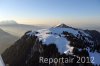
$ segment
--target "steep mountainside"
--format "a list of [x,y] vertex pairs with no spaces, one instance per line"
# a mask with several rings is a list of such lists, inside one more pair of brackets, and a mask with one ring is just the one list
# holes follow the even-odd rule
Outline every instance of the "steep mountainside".
[[[30,31],[26,32],[24,36],[23,36],[13,45],[6,50],[2,55],[3,59],[5,63],[5,64],[9,64],[11,66],[87,66],[100,65],[99,59],[100,59],[100,42],[99,44],[100,37],[100,33],[96,31],[83,30],[71,27],[68,26],[64,24],[61,24],[54,27],[48,29],[44,29],[35,31]],[[47,58],[74,58],[73,61],[73,62],[62,63],[62,61],[56,62],[58,63],[40,63],[40,57]],[[98,37],[98,38],[95,37],[99,36]],[[65,62],[65,59],[64,60]]]
[[16,37],[12,35],[11,35],[8,33],[0,29],[0,54],[6,49],[10,46],[16,41],[18,40],[18,37]]

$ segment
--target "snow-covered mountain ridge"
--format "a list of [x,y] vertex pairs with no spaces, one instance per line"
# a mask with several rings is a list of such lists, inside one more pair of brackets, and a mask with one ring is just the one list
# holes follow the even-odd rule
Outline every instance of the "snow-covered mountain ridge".
[[[44,57],[51,58],[68,57],[66,58],[70,57],[74,57],[75,59],[74,58],[74,63],[76,63],[77,57],[77,56],[80,57],[93,57],[94,55],[94,61],[93,59],[89,58],[91,63],[86,64],[87,60],[86,60],[83,65],[83,63],[77,64],[71,65],[71,64],[68,66],[73,66],[75,65],[80,66],[80,64],[82,64],[82,66],[92,66],[98,64],[99,66],[100,62],[98,60],[100,59],[99,54],[100,56],[100,42],[99,44],[100,38],[99,40],[100,36],[100,33],[96,31],[92,31],[79,29],[71,27],[68,26],[64,24],[59,24],[61,25],[58,25],[54,27],[48,29],[44,29],[35,31],[30,31],[26,32],[24,36],[23,36],[16,42],[15,43],[15,44],[8,48],[2,55],[3,58],[5,63],[6,63],[12,66],[48,66],[52,66],[52,64],[48,65],[50,64],[41,64],[39,65],[38,58],[42,56]],[[62,62],[61,65],[62,66],[65,65],[67,66],[69,64],[64,64],[62,65]],[[96,63],[92,63],[92,60],[95,62]],[[58,65],[53,65],[56,66]]]
[[[43,43],[44,44],[52,44],[52,43],[57,45],[55,46],[58,46],[59,51],[62,53],[66,52],[68,49],[66,48],[68,44],[69,45],[70,44],[70,40],[67,40],[69,39],[65,37],[71,36],[69,35],[72,34],[74,37],[84,40],[85,42],[89,42],[91,44],[94,42],[90,39],[88,39],[92,37],[91,36],[85,32],[80,29],[77,29],[69,27],[64,24],[59,24],[61,25],[57,25],[56,27],[53,27],[49,29],[45,29],[39,30],[35,32],[34,31],[27,33],[27,35],[32,36],[34,35],[38,37],[40,42],[41,40]],[[69,34],[65,35],[64,33],[67,33],[65,32],[69,33],[71,33]]]

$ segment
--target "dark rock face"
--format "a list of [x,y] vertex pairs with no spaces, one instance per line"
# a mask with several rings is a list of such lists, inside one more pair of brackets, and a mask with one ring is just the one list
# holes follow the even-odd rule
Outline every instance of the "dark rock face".
[[95,30],[84,30],[92,36],[95,43],[95,49],[94,47],[95,51],[96,51],[100,53],[100,32],[99,32]]
[[2,55],[3,58],[5,63],[10,65],[11,66],[24,66],[25,64],[26,59],[27,59],[29,53],[30,55],[31,51],[30,51],[34,44],[35,38],[37,37],[30,37],[29,39],[27,35],[24,35],[23,37],[16,42],[15,43],[15,44],[8,48]]
[[[2,55],[4,62],[10,66],[93,66],[93,64],[91,63],[85,63],[89,60],[86,60],[83,64],[82,62],[78,63],[76,62],[80,59],[77,58],[77,56],[80,57],[89,57],[89,54],[87,50],[86,49],[87,47],[91,48],[90,44],[91,46],[91,44],[85,41],[84,37],[80,36],[82,37],[78,38],[67,32],[63,32],[64,35],[66,35],[66,38],[71,42],[70,45],[74,47],[72,56],[71,54],[62,54],[59,52],[57,47],[56,44],[51,44],[47,45],[42,43],[42,41],[39,41],[38,37],[34,35],[29,36],[29,35],[26,34],[30,32],[26,32],[24,36],[16,42],[15,43],[15,44],[8,48]],[[62,63],[61,61],[57,63],[50,63],[52,64],[46,63],[40,63],[39,60],[40,62],[39,58],[41,57],[46,58],[74,58],[73,61],[73,63]],[[95,31],[85,31],[87,32],[92,36],[94,37],[92,38],[91,38],[98,46],[93,46],[91,50],[92,51],[98,50],[96,51],[99,52],[100,48],[99,50],[100,46],[99,47],[100,44],[94,41],[98,40],[97,41],[99,42],[100,38],[99,40],[100,36],[100,33],[99,33]],[[79,49],[83,49],[81,51],[77,50]],[[94,40],[95,38],[96,40]],[[97,37],[99,38],[96,38]]]

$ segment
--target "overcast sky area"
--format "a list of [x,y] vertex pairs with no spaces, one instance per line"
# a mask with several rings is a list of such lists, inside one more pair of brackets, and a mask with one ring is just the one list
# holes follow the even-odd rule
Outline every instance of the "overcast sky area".
[[61,23],[65,23],[71,25],[100,25],[100,0],[0,0],[0,21],[5,20],[14,20],[18,22],[18,23],[25,24],[44,24],[53,25]]

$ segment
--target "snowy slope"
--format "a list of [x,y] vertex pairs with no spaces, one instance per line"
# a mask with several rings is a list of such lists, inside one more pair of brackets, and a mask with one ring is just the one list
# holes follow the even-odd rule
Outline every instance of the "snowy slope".
[[[56,44],[56,45],[60,53],[65,53],[68,52],[69,49],[71,48],[72,50],[69,51],[72,51],[73,49],[71,48],[71,46],[69,46],[70,42],[67,38],[65,38],[65,35],[63,34],[63,32],[67,32],[73,34],[75,37],[77,37],[77,35],[80,35],[78,37],[80,37],[80,36],[84,36],[87,41],[92,41],[87,38],[87,37],[92,37],[89,34],[85,33],[84,31],[80,30],[77,29],[78,30],[71,28],[64,25],[64,28],[62,24],[56,27],[53,27],[49,29],[42,29],[42,30],[39,30],[35,32],[33,31],[27,34],[31,36],[33,35],[37,36],[39,38],[39,40],[43,42],[43,44],[47,44],[48,45],[48,44],[52,44],[53,43],[53,44]],[[69,47],[70,47],[70,48]]]
[[94,61],[92,58],[89,59],[92,61],[93,60],[93,63],[94,64],[100,64],[100,53],[95,52],[93,53],[89,52],[90,57],[91,57],[95,58],[94,59]]
[[1,55],[0,57],[0,66],[5,66],[4,62],[3,61]]
[[90,49],[89,48],[87,49],[90,57],[91,62],[94,64],[100,64],[100,60],[99,62],[100,58],[100,53],[96,52],[90,52]]
[[[59,25],[56,26],[58,27],[53,27],[49,29],[45,29],[39,30],[35,32],[33,31],[28,33],[27,35],[33,36],[34,35],[38,37],[41,42],[42,40],[43,44],[48,44],[46,45],[51,44],[53,43],[54,45],[55,43],[60,53],[63,53],[68,54],[66,53],[74,54],[72,52],[74,47],[72,46],[70,46],[70,42],[72,41],[69,41],[66,37],[65,39],[65,34],[64,36],[63,32],[67,32],[70,33],[75,37],[79,38],[84,37],[85,39],[84,40],[92,44],[93,44],[93,41],[90,39],[88,39],[93,37],[91,36],[84,31],[80,29],[78,29],[72,28],[63,24]],[[99,55],[100,57],[100,54],[95,52],[96,53],[94,53],[87,51],[89,52],[89,56],[92,57],[94,57],[94,64],[100,64],[99,59],[100,59]],[[90,59],[91,61],[93,60],[91,59]]]

